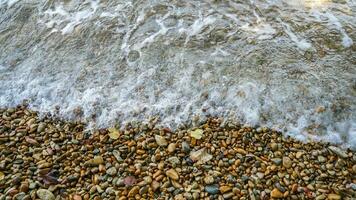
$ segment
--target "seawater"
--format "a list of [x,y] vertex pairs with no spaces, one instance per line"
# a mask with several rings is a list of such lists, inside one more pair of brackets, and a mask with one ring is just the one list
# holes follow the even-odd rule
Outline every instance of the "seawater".
[[147,1],[137,0],[90,0],[82,1],[64,0],[60,1],[10,0],[0,0],[0,107],[15,106],[27,98],[31,108],[43,113],[50,112],[70,120],[79,119],[88,123],[90,128],[108,127],[118,123],[124,124],[130,121],[148,121],[152,116],[159,117],[159,125],[174,128],[181,124],[199,123],[211,115],[238,122],[275,128],[301,140],[321,140],[356,148],[356,48],[354,43],[356,36],[356,0],[337,1],[319,0],[252,0],[248,1],[212,0],[201,1],[175,0],[168,1],[158,0]]

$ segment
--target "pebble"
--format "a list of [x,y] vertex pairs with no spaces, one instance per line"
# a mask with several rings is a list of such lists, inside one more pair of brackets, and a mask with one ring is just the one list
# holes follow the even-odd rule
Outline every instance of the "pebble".
[[172,157],[168,158],[168,161],[173,165],[179,165],[180,163],[180,162],[179,158],[174,156],[175,157]]
[[173,169],[170,169],[166,171],[166,175],[170,178],[174,180],[178,180],[179,178],[179,176],[177,172]]
[[205,191],[210,194],[218,194],[219,192],[219,186],[215,184],[213,185],[209,185],[205,186]]
[[229,199],[233,197],[234,195],[234,193],[231,192],[223,194],[223,198],[225,199]]
[[139,186],[135,186],[129,191],[128,195],[129,197],[133,197],[137,194],[138,194],[140,189]]
[[209,185],[214,183],[214,178],[211,176],[208,176],[204,177],[204,180],[205,184]]
[[55,195],[54,197],[53,193],[48,190],[44,189],[38,189],[36,193],[38,197],[42,200],[55,200]]
[[303,152],[298,151],[296,154],[296,158],[299,159],[302,157],[303,153]]
[[318,159],[318,161],[322,163],[325,162],[326,162],[326,158],[324,156],[320,156],[319,154]]
[[356,173],[356,163],[354,166],[353,164],[352,171],[355,175]]
[[167,148],[167,150],[169,153],[173,153],[176,149],[176,144],[174,143],[170,143]]
[[155,135],[155,139],[156,143],[160,146],[167,146],[168,145],[167,141],[164,137],[159,135]]
[[328,194],[328,200],[340,200],[341,198],[341,196],[336,194]]
[[82,197],[79,195],[77,194],[73,196],[73,200],[82,200]]
[[292,162],[290,158],[288,157],[283,157],[283,166],[288,169],[292,167]]
[[270,146],[272,151],[277,151],[278,149],[278,144],[276,143],[271,143]]
[[335,146],[329,146],[328,148],[334,153],[338,155],[339,157],[344,158],[344,159],[348,157],[347,153],[343,150]]
[[32,117],[34,112],[30,111],[26,114],[21,114],[22,111],[14,111],[14,116],[4,118],[4,111],[0,108],[0,122],[5,125],[0,128],[0,174],[1,190],[0,199],[39,199],[41,192],[52,197],[63,196],[76,200],[87,200],[112,199],[117,195],[120,200],[135,199],[163,198],[174,199],[266,199],[270,198],[293,199],[342,199],[341,194],[346,196],[355,194],[356,188],[352,181],[356,171],[356,156],[352,150],[346,151],[340,148],[317,142],[301,143],[291,138],[285,138],[278,132],[260,128],[258,135],[256,129],[248,126],[236,126],[227,128],[215,118],[191,130],[204,129],[204,137],[197,139],[183,128],[177,131],[147,126],[144,130],[138,122],[124,128],[119,137],[114,140],[109,138],[107,129],[95,130],[90,134],[85,131],[84,125],[77,122],[69,123],[56,119]]
[[95,156],[94,158],[90,160],[85,163],[86,166],[99,166],[99,165],[104,163],[104,161],[102,157],[100,156]]
[[278,158],[274,158],[270,160],[277,165],[281,165],[282,161],[282,159]]
[[113,176],[117,174],[117,171],[115,167],[110,167],[110,168],[106,170],[106,173],[110,175],[111,176]]
[[284,197],[283,193],[276,188],[274,188],[271,192],[270,194],[271,198],[283,198]]
[[190,146],[187,142],[183,141],[182,144],[182,151],[188,153],[190,152]]
[[232,190],[233,189],[229,186],[221,186],[219,189],[221,193],[225,193]]

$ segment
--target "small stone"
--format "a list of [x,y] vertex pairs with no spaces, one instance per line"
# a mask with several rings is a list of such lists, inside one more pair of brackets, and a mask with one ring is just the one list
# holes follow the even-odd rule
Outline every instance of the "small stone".
[[274,151],[278,150],[278,144],[276,143],[271,143],[270,146],[272,151]]
[[100,156],[95,156],[94,158],[88,161],[83,165],[88,166],[99,166],[99,165],[104,163],[104,161],[102,157]]
[[167,146],[168,144],[166,140],[163,136],[157,135],[155,135],[155,139],[156,143],[160,146]]
[[82,200],[82,197],[79,195],[77,194],[73,196],[73,200]]
[[314,199],[317,200],[322,200],[326,199],[326,195],[324,194],[322,194],[318,196]]
[[343,150],[337,147],[333,146],[329,146],[329,150],[330,150],[334,153],[338,155],[339,157],[344,158],[344,159],[348,157],[347,153]]
[[303,153],[303,152],[298,151],[296,154],[296,158],[299,159],[302,157]]
[[356,173],[356,165],[353,165],[352,170],[355,175]]
[[277,165],[281,165],[282,161],[282,159],[278,158],[275,158],[271,159],[272,162]]
[[187,142],[183,141],[182,144],[182,151],[188,153],[190,152],[190,146]]
[[160,183],[156,181],[154,181],[151,183],[151,187],[153,191],[155,191],[160,187]]
[[292,162],[290,158],[288,157],[283,157],[283,166],[288,169],[292,167]]
[[223,198],[225,199],[229,199],[233,197],[234,195],[234,193],[232,192],[227,193],[223,194]]
[[270,194],[271,198],[283,198],[284,197],[283,193],[276,188],[274,188],[271,192]]
[[167,150],[169,153],[173,153],[176,149],[176,144],[174,143],[170,143],[168,146]]
[[214,184],[215,185],[209,185],[205,186],[205,191],[210,194],[218,194],[219,193],[219,189],[218,185]]
[[232,190],[233,189],[229,186],[221,186],[219,189],[221,193],[225,193]]
[[46,124],[42,122],[40,123],[39,124],[37,128],[37,132],[40,133],[44,131],[46,127]]
[[168,160],[172,165],[176,165],[180,164],[180,161],[178,157],[172,157],[168,158]]
[[36,193],[38,197],[42,200],[55,200],[55,195],[54,197],[53,193],[48,190],[44,189],[38,189]]
[[328,194],[328,200],[340,200],[341,198],[341,196],[336,194]]
[[150,184],[152,181],[152,177],[151,176],[147,176],[143,178],[143,180],[146,184]]
[[34,139],[27,136],[26,135],[25,140],[26,142],[33,145],[39,145],[39,143]]
[[129,191],[128,195],[129,197],[133,197],[137,194],[138,194],[140,189],[139,186],[135,186]]
[[47,162],[46,162],[44,163],[43,163],[39,165],[38,166],[39,169],[48,168],[52,166],[52,164]]
[[205,184],[209,185],[214,183],[214,178],[211,176],[206,176],[204,179]]
[[143,186],[145,187],[140,188],[139,193],[141,195],[146,194],[148,192],[149,188],[147,186]]
[[318,159],[318,161],[322,163],[325,162],[326,162],[326,158],[324,156],[320,156],[319,154]]
[[25,182],[21,183],[20,188],[19,187],[20,192],[22,192],[27,193],[29,190],[29,184],[26,180]]
[[113,176],[117,174],[117,171],[115,167],[111,167],[105,172],[111,176]]
[[166,175],[170,178],[174,180],[178,180],[179,178],[179,176],[177,172],[173,169],[170,169],[166,171]]
[[114,149],[113,154],[115,158],[119,163],[122,162],[123,162],[123,160],[120,155],[119,151],[115,150]]

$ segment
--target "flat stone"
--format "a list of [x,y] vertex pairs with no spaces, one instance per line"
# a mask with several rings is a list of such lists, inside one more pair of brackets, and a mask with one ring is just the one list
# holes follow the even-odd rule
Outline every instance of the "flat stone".
[[38,189],[36,193],[38,197],[42,200],[55,200],[55,195],[54,197],[53,193],[48,190],[44,189]]
[[160,146],[167,146],[168,144],[166,140],[163,136],[157,135],[155,135],[155,139],[156,143]]
[[314,199],[317,200],[323,200],[327,198],[328,197],[324,194],[322,194],[318,196]]
[[232,190],[232,187],[228,186],[221,186],[219,189],[221,193],[225,193]]
[[343,150],[337,147],[333,146],[329,146],[328,148],[334,153],[338,155],[339,157],[344,158],[344,159],[348,157],[347,153]]
[[205,191],[210,194],[218,194],[219,192],[219,186],[216,184],[212,185],[209,185],[205,186]]
[[223,198],[226,199],[231,199],[234,195],[234,193],[232,192],[227,193],[223,194]]
[[341,196],[336,194],[328,194],[328,200],[340,200],[341,198]]
[[283,198],[284,197],[282,192],[280,191],[276,188],[274,188],[271,192],[270,194],[271,198]]

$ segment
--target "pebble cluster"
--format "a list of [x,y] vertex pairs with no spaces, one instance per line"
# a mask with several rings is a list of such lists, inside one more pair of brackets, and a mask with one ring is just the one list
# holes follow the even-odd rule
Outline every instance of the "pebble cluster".
[[265,128],[255,128],[237,125],[222,125],[221,119],[212,118],[200,126],[188,129],[179,129],[175,131],[165,128],[155,128],[153,124],[145,124],[131,123],[121,130],[117,128],[102,129],[90,133],[85,131],[82,123],[64,121],[49,117],[39,118],[36,112],[30,110],[23,106],[12,108],[0,109],[0,200],[14,199],[18,200],[39,199],[44,200],[65,199],[82,200],[95,199],[178,199],[249,199],[253,200],[278,199],[356,199],[356,153],[327,144],[314,142],[302,143],[291,138],[285,138],[278,132]]

